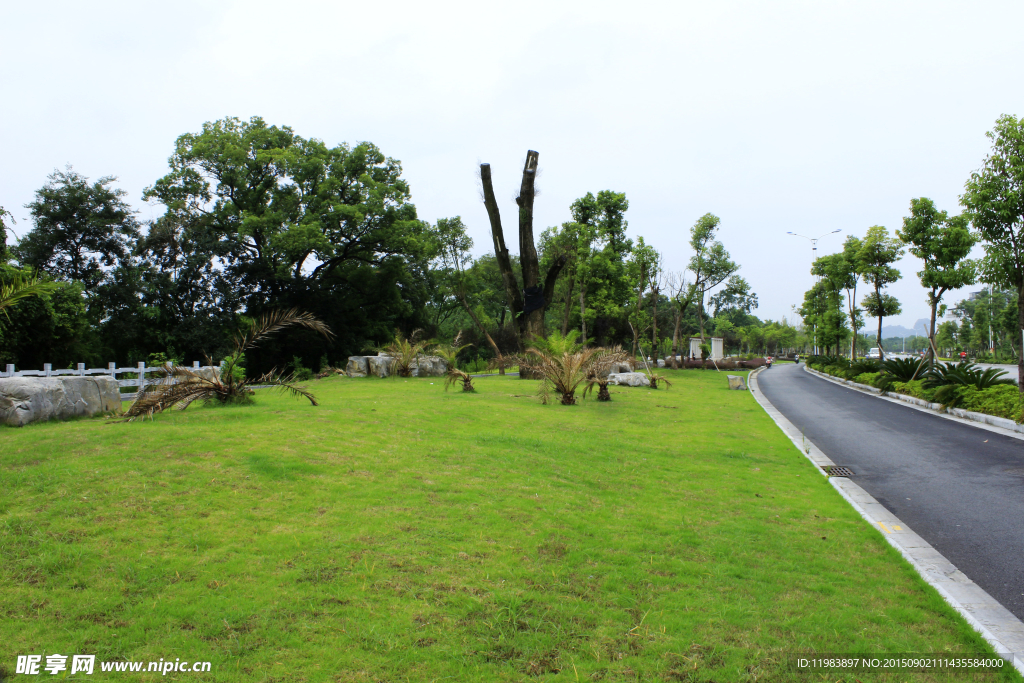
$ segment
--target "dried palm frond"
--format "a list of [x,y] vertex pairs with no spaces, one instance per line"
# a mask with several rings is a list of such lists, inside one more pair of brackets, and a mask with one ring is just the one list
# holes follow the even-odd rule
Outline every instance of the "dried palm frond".
[[154,414],[173,407],[183,410],[194,402],[244,403],[250,401],[253,394],[252,386],[277,388],[309,400],[313,406],[318,405],[314,395],[304,387],[295,383],[294,375],[286,375],[272,371],[254,380],[247,379],[235,369],[246,350],[253,347],[273,333],[290,326],[303,326],[329,337],[333,334],[326,325],[311,315],[293,310],[270,313],[251,323],[246,332],[235,336],[235,352],[228,357],[219,372],[209,373],[186,367],[168,366],[159,371],[164,375],[161,379],[143,387],[130,407],[118,421],[132,422],[140,418],[152,418]]
[[658,382],[663,382],[667,388],[671,386],[671,382],[663,375],[657,374],[649,371],[648,376],[649,380],[651,389],[658,389]]
[[451,387],[461,382],[463,392],[473,392],[475,389],[472,384],[472,376],[465,372],[454,367],[447,372],[445,383],[445,392]]

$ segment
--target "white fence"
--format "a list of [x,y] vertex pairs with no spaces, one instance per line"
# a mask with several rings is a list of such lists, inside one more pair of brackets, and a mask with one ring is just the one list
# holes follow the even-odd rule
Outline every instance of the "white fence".
[[[127,401],[134,400],[139,390],[148,383],[154,382],[165,379],[166,365],[147,366],[145,362],[139,362],[136,367],[130,367],[118,368],[115,363],[109,363],[107,368],[97,369],[86,369],[85,364],[79,363],[75,369],[52,369],[52,364],[44,364],[43,370],[22,370],[16,371],[14,365],[8,364],[4,370],[0,372],[0,378],[19,377],[45,377],[105,375],[114,377],[118,383],[119,387],[135,388],[135,391],[120,393],[121,401]],[[196,370],[211,368],[219,369],[220,366],[201,366],[196,360],[191,367]],[[135,378],[123,379],[117,379],[118,374],[134,374]],[[146,373],[150,373],[151,377],[146,379]]]

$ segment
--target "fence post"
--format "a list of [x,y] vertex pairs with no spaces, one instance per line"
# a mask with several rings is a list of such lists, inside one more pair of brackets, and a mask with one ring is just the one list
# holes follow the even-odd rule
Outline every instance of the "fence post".
[[116,363],[114,362],[109,362],[108,365],[108,371],[110,375],[116,379]]
[[43,369],[46,377],[50,377],[52,372],[52,364],[48,363],[44,363],[44,365]]
[[136,400],[138,399],[145,385],[145,377],[146,365],[145,361],[140,361],[137,366],[138,370],[139,379],[139,383],[137,387]]
[[194,361],[193,364],[193,369],[195,370],[199,370],[200,368],[200,362],[198,361]]
[[78,363],[77,366],[77,374],[80,376],[84,376],[85,372],[85,364],[83,363]]
[[14,377],[15,369],[15,365],[13,364],[7,364],[6,367],[6,375],[9,377]]

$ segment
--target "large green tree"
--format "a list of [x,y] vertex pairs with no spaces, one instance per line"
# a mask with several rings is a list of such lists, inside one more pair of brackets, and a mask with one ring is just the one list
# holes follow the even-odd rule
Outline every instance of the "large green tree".
[[[1024,120],[1011,115],[1003,115],[996,122],[995,129],[985,135],[992,141],[991,151],[984,161],[981,169],[972,173],[960,198],[965,214],[983,241],[985,254],[980,264],[981,276],[984,281],[1013,288],[1018,294],[1017,326],[1024,336]],[[1020,377],[1024,378],[1024,350],[1017,365]],[[1024,393],[1024,380],[1019,387]]]
[[697,220],[691,229],[690,245],[694,253],[689,262],[688,267],[694,278],[690,284],[696,296],[698,320],[702,344],[705,338],[705,313],[704,308],[706,294],[733,275],[739,268],[721,243],[716,239],[721,219],[709,212]]
[[33,269],[45,272],[57,279],[80,283],[87,296],[94,295],[114,268],[126,262],[140,233],[134,211],[124,199],[126,191],[109,186],[117,179],[111,175],[92,182],[69,167],[63,171],[57,170],[48,177],[49,182],[36,193],[36,200],[26,206],[30,209],[34,227],[12,250],[20,263]]
[[928,303],[930,307],[929,348],[928,354],[930,362],[934,362],[937,311],[944,293],[951,289],[956,289],[972,284],[976,278],[976,267],[974,262],[967,258],[976,240],[969,230],[966,216],[949,217],[945,211],[938,210],[930,199],[922,197],[911,200],[910,207],[911,216],[903,218],[903,228],[897,231],[897,236],[908,245],[910,252],[923,261],[923,270],[918,272],[922,284],[928,292]]
[[901,276],[900,271],[891,265],[902,257],[904,250],[902,242],[896,238],[891,238],[885,226],[875,226],[870,227],[857,253],[857,270],[863,277],[866,282],[873,286],[874,291],[862,300],[862,305],[869,315],[877,318],[877,345],[880,351],[880,356],[884,356],[881,339],[883,318],[899,314],[901,310],[898,300],[884,291],[887,286],[898,281]]
[[[246,121],[230,118],[204,124],[202,131],[179,136],[170,160],[170,172],[145,191],[145,197],[166,205],[167,236],[181,230],[192,230],[180,244],[196,248],[194,261],[178,260],[190,272],[223,271],[216,300],[224,308],[236,307],[252,316],[271,308],[300,305],[324,320],[338,333],[333,344],[315,335],[296,334],[267,344],[246,357],[264,369],[296,353],[314,364],[321,354],[348,355],[392,337],[395,327],[420,326],[427,297],[426,274],[437,243],[430,225],[418,219],[399,161],[386,156],[372,143],[328,145],[319,140],[302,138],[290,128],[267,125],[259,116]],[[206,303],[201,292],[193,291],[186,298]]]

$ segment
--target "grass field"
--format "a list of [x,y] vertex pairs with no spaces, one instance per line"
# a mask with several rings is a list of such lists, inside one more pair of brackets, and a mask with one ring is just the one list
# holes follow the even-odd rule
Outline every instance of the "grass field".
[[[727,392],[724,372],[666,371],[674,384],[669,391],[613,387],[611,404],[588,400],[572,408],[538,403],[535,382],[501,377],[479,378],[477,393],[443,392],[440,379],[329,379],[310,384],[323,404],[318,408],[279,394],[259,393],[256,406],[195,407],[131,425],[88,420],[0,429],[0,678],[13,673],[16,654],[94,654],[100,660],[209,660],[211,672],[170,674],[181,680],[258,681],[604,681],[971,680],[915,673],[803,679],[786,669],[786,653],[797,651],[860,653],[984,653],[989,648],[831,488],[745,392]],[[139,680],[140,674],[100,673],[72,678]],[[1021,680],[1009,671],[976,680]]]

